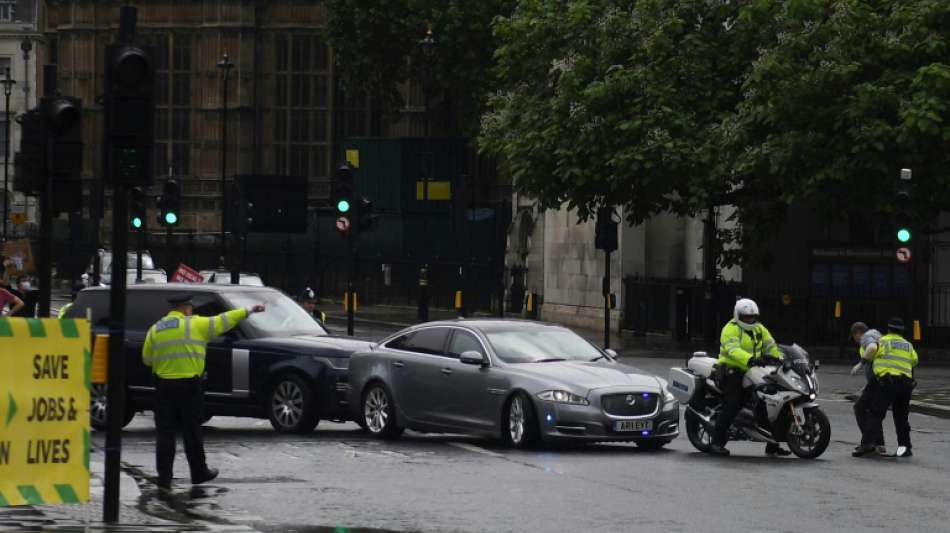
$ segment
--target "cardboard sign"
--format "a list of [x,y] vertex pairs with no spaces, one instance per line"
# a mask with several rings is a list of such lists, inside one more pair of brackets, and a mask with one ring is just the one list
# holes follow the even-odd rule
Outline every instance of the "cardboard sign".
[[0,407],[0,506],[86,502],[89,498],[90,394],[89,367],[91,363],[89,322],[85,320],[52,319],[0,318]]
[[20,276],[26,274],[33,273],[35,268],[29,239],[7,241],[3,247],[3,254],[6,258],[3,265],[4,271],[7,276]]
[[202,283],[204,279],[199,272],[184,264],[179,264],[170,281],[174,283],[178,282],[181,283]]

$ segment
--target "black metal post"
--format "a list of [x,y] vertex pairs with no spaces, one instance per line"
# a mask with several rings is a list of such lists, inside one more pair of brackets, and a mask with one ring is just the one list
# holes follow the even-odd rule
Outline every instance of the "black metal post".
[[[226,199],[226,175],[228,130],[227,126],[228,94],[228,84],[230,71],[235,66],[230,60],[226,50],[217,66],[223,71],[222,84],[221,145],[221,183],[220,187],[221,195],[221,229],[220,233],[221,245],[221,257],[226,261],[229,257],[227,250],[226,229],[228,203]],[[239,273],[235,270],[233,257],[231,257],[232,268],[231,275],[231,284],[239,284]]]
[[4,169],[4,202],[3,237],[3,241],[6,242],[8,235],[8,225],[10,204],[9,199],[9,187],[8,183],[9,171],[10,131],[10,98],[15,81],[10,78],[10,68],[5,68],[5,78],[0,81],[3,85],[5,98],[5,146]]
[[605,254],[605,265],[603,282],[604,310],[604,348],[605,350],[610,348],[610,260],[611,253],[608,250]]
[[352,235],[347,235],[346,242],[349,264],[346,296],[347,320],[347,333],[350,337],[354,335],[355,307],[357,301],[355,281],[356,275],[356,260],[355,247]]
[[142,271],[143,267],[142,263],[143,249],[145,246],[146,230],[145,221],[143,221],[143,227],[138,230],[136,252],[136,282],[141,283],[143,279]]
[[418,312],[417,317],[419,322],[429,322],[428,273],[428,264],[423,264],[419,270],[418,277],[419,298],[418,307]]
[[105,453],[106,457],[105,466],[104,522],[114,523],[118,521],[119,511],[119,480],[121,457],[121,440],[122,420],[126,403],[124,382],[125,370],[125,326],[126,304],[126,263],[128,232],[125,224],[128,214],[128,187],[123,183],[115,182],[113,201],[112,269],[111,276],[109,329],[109,354],[115,355],[108,358],[108,370],[107,408],[108,423]]
[[172,245],[172,241],[173,237],[172,230],[171,226],[166,226],[165,247],[166,257],[166,261],[169,277],[173,274],[174,270],[177,266],[173,264]]
[[717,308],[716,295],[717,265],[718,260],[715,249],[716,245],[716,219],[714,207],[710,207],[707,212],[707,216],[704,225],[703,259],[704,277],[704,303],[703,334],[705,341],[713,341],[716,337],[716,325],[715,321]]

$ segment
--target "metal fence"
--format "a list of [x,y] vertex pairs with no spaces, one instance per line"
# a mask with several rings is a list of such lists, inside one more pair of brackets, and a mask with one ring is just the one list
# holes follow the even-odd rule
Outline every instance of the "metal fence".
[[[763,321],[779,341],[827,345],[841,345],[847,343],[850,324],[858,319],[882,330],[891,316],[909,317],[912,304],[918,311],[923,344],[931,346],[950,346],[950,287],[919,288],[914,297],[918,303],[913,305],[910,299],[847,299],[816,295],[807,287],[775,285],[767,286],[736,283],[719,283],[709,287],[700,280],[685,280],[626,278],[624,282],[624,305],[623,328],[638,333],[664,333],[679,341],[702,339],[708,331],[717,336],[723,324],[731,318],[733,305],[737,298],[747,297],[757,301]],[[707,310],[707,298],[711,298],[712,315]],[[905,318],[911,328],[910,318]]]

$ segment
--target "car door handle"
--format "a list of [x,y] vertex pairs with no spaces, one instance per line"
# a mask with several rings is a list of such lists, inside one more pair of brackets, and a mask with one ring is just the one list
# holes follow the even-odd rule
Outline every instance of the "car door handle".
[[404,363],[400,361],[394,361],[393,363],[392,361],[392,366],[398,368],[402,368],[404,367]]
[[453,371],[449,368],[442,368],[441,371],[441,373],[445,375],[449,375],[453,373]]

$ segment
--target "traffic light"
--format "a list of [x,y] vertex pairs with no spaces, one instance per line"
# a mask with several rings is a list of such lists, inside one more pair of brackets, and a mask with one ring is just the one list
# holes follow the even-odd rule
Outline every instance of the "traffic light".
[[130,203],[130,228],[138,231],[143,229],[145,224],[145,219],[147,212],[146,195],[141,187],[136,187],[131,190]]
[[82,188],[81,176],[83,163],[83,148],[81,127],[82,117],[82,102],[79,98],[60,96],[42,97],[39,108],[43,119],[48,146],[46,167],[51,184],[52,197],[51,199],[53,212],[76,211],[81,210]]
[[31,109],[16,119],[20,123],[22,132],[19,151],[14,156],[14,190],[27,195],[38,195],[45,186],[46,173],[44,167],[46,148],[46,138],[45,123],[39,109]]
[[107,46],[105,62],[106,67],[105,130],[108,143],[112,178],[129,185],[149,185],[153,178],[153,165],[155,101],[154,97],[155,75],[152,50],[146,46],[126,42]]
[[910,169],[902,169],[899,180],[897,181],[895,195],[894,234],[899,245],[905,245],[909,244],[913,238],[914,228],[913,186],[911,182],[912,174]]
[[595,247],[608,253],[617,250],[618,246],[618,229],[619,223],[614,220],[614,209],[611,207],[603,207],[598,210],[595,231]]
[[348,162],[344,162],[337,170],[331,185],[331,199],[336,211],[340,215],[348,215],[353,207],[354,177],[352,169]]
[[159,213],[158,218],[159,224],[168,227],[176,226],[180,221],[181,192],[180,187],[177,181],[173,179],[168,179],[164,184],[162,193],[158,200]]

